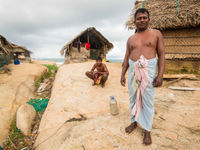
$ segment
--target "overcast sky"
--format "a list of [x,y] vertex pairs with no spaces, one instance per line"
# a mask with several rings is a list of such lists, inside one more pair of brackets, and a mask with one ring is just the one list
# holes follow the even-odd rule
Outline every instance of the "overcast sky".
[[128,38],[133,32],[132,30],[128,30],[125,26],[125,23],[129,17],[130,13],[134,6],[134,0],[0,0],[0,34],[7,38],[10,41],[16,44],[27,47],[27,49],[31,50],[33,53],[32,57],[37,58],[57,58],[61,57],[59,52],[62,47],[69,41],[82,31],[89,27],[94,27],[104,35],[110,42],[114,44],[114,48],[106,57],[123,57],[125,52],[125,48],[126,42]]

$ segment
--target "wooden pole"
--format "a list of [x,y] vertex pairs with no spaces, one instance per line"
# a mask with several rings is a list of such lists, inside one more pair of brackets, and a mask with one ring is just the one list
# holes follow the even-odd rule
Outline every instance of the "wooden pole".
[[87,41],[89,44],[89,31],[87,34]]

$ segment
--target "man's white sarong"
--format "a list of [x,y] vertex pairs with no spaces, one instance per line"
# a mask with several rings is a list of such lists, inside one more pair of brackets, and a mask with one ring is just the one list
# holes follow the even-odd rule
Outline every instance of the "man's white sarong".
[[135,62],[133,60],[129,59],[129,66],[128,87],[129,91],[130,107],[131,123],[135,122],[135,121],[139,123],[145,130],[150,131],[152,127],[152,125],[154,114],[154,101],[155,89],[152,84],[152,83],[156,76],[157,60],[156,58],[150,59],[151,60],[147,60],[142,56],[141,55],[140,59]]

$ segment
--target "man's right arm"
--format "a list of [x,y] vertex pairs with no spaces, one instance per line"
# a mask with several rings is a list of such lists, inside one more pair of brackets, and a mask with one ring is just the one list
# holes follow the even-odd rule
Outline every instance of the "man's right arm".
[[125,86],[126,81],[125,76],[127,70],[129,66],[128,61],[130,53],[129,45],[129,41],[130,37],[127,42],[126,48],[126,52],[123,63],[122,67],[121,80],[120,81],[122,86]]

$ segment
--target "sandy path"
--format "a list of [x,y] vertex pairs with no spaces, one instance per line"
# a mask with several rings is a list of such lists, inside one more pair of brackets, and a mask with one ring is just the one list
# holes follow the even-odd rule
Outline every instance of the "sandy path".
[[46,71],[46,67],[36,64],[29,64],[23,63],[25,64],[15,65],[11,64],[7,67],[11,70],[11,75],[5,74],[0,74],[0,136],[0,145],[6,137],[8,133],[10,126],[10,124],[15,114],[18,107],[22,104],[26,102],[32,97],[33,97],[33,92],[35,89],[35,81],[39,79],[44,72]]
[[[178,149],[185,150],[189,149],[194,150],[200,149],[200,125],[199,127],[200,119],[199,117],[200,113],[200,92],[198,91],[191,92],[173,91],[163,87],[156,90],[155,105],[155,116],[152,131],[152,136],[153,144],[147,147],[142,144],[142,129],[137,128],[132,134],[128,135],[124,132],[124,128],[130,123],[129,112],[128,88],[121,87],[119,82],[121,70],[121,64],[107,64],[110,74],[108,81],[104,89],[99,86],[91,86],[93,82],[85,77],[84,73],[86,70],[90,70],[92,66],[92,62],[85,62],[87,63],[63,65],[63,66],[59,68],[53,88],[51,99],[42,119],[39,130],[39,134],[35,146],[40,150],[45,150],[50,148],[55,150],[59,149],[88,150],[136,150],[140,149],[165,150]],[[109,96],[114,95],[119,104],[120,114],[116,116],[111,116],[109,112]],[[178,84],[196,87],[200,85],[200,81],[188,81],[182,80]],[[72,118],[80,118],[79,114],[86,116],[88,120],[82,121],[65,122]]]

